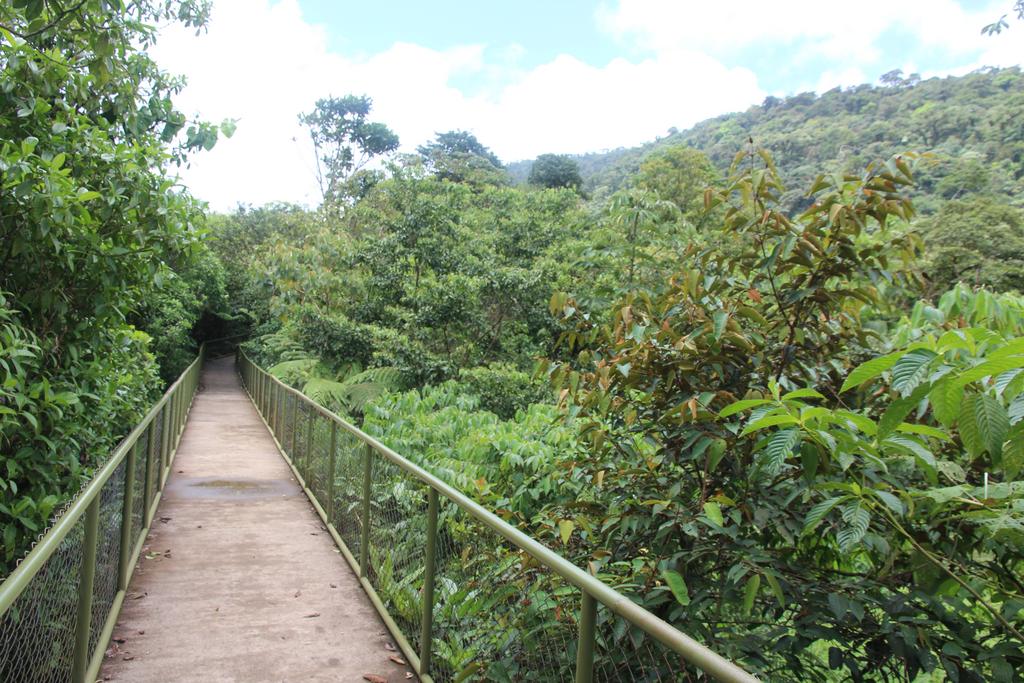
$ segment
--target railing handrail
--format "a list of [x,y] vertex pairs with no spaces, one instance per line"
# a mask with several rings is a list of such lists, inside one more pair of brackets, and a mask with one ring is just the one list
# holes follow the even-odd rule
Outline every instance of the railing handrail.
[[123,438],[106,461],[37,542],[31,550],[0,584],[0,615],[4,614],[25,590],[31,580],[58,548],[63,540],[89,507],[139,438],[196,365],[202,362],[206,344],[200,346],[197,356],[169,387],[131,432]]
[[740,667],[685,634],[667,622],[646,610],[604,582],[588,573],[535,539],[509,524],[496,515],[455,488],[399,454],[299,391],[278,379],[250,359],[241,348],[238,355],[272,382],[291,394],[379,453],[400,468],[453,502],[491,530],[497,533],[591,597],[645,632],[686,660],[725,683],[755,683],[759,680]]

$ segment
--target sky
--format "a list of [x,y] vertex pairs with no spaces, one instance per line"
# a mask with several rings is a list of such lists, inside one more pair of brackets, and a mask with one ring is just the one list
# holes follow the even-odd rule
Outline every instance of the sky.
[[321,97],[366,94],[374,100],[371,119],[385,123],[400,136],[403,151],[412,151],[439,132],[467,129],[505,161],[528,159],[543,153],[581,153],[637,145],[719,114],[743,110],[765,98],[874,82],[892,68],[928,77],[963,74],[983,66],[1008,66],[1024,63],[1024,23],[1009,17],[1010,29],[995,37],[980,35],[981,27],[1012,11],[1012,0],[866,0],[839,3],[826,0],[699,0],[504,0],[396,0],[358,3],[333,0],[214,0],[211,22],[201,35],[177,26],[164,27],[152,55],[165,70],[185,76],[188,84],[175,102],[188,116],[208,120],[237,119],[237,133],[179,170],[183,184],[217,211],[281,200],[314,206],[320,199],[312,143],[297,118]]

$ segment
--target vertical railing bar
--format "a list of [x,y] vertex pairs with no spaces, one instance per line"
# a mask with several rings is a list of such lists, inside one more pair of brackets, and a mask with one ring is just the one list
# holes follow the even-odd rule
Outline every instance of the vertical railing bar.
[[360,576],[368,577],[369,543],[370,517],[370,504],[372,477],[372,458],[373,448],[367,443],[364,450],[364,472],[362,490],[361,531],[359,568]]
[[307,487],[310,487],[313,462],[312,452],[314,427],[315,423],[315,412],[307,405],[307,418],[306,441],[306,445],[304,454],[305,472],[303,476],[307,483]]
[[86,511],[82,561],[80,572],[74,647],[72,658],[72,682],[77,683],[85,683],[88,663],[90,658],[89,647],[96,558],[100,500],[102,493],[101,489],[90,503]]
[[332,418],[331,426],[330,446],[328,464],[327,482],[325,488],[328,500],[327,499],[326,511],[329,524],[333,523],[334,515],[335,482],[337,442],[338,424]]
[[275,410],[275,417],[276,421],[275,434],[278,438],[279,443],[283,438],[283,423],[285,410],[284,407],[286,403],[286,394],[280,386],[275,383],[275,391],[277,395]]
[[155,443],[156,439],[155,431],[151,430],[145,466],[145,479],[143,489],[143,528],[149,527],[152,521],[153,481],[153,473],[156,459],[163,460],[164,445],[166,441],[167,425],[166,414],[168,405],[166,401],[159,413],[153,418],[153,425],[158,417],[161,421],[161,435],[159,444]]
[[[289,394],[291,397],[292,407],[290,424],[291,430],[291,434],[289,455],[295,463],[296,461],[296,440],[298,417],[298,398],[293,394]],[[296,469],[298,466],[296,462]]]
[[597,602],[588,592],[582,590],[579,627],[579,638],[577,648],[575,683],[591,683],[593,679],[594,649],[594,640],[596,621]]
[[[139,446],[142,441],[141,435],[128,451],[125,462],[124,478],[125,488],[124,486],[122,513],[117,586],[118,590],[126,590],[130,569],[129,565],[133,548],[132,538],[135,471]],[[151,422],[147,430],[151,431],[153,427]]]
[[428,490],[428,510],[426,539],[422,613],[420,643],[420,668],[418,673],[422,675],[429,675],[432,650],[432,628],[434,605],[434,595],[436,560],[437,529],[439,510],[438,492],[431,486]]

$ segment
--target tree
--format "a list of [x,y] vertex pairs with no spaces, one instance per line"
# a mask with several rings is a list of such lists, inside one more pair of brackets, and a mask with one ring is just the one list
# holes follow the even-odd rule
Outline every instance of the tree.
[[991,197],[977,196],[966,199],[947,202],[936,214],[922,221],[919,228],[925,240],[927,257],[925,268],[929,278],[938,291],[943,291],[961,281],[976,286],[982,286],[997,291],[1015,290],[1024,292],[1024,213],[1019,209],[1001,204]]
[[551,188],[568,188],[579,191],[583,182],[581,177],[578,163],[567,155],[545,154],[538,156],[531,168],[528,180],[529,184],[540,187]]
[[[1003,29],[1008,29],[1009,25],[1004,14],[998,20],[983,27],[981,33],[987,35],[996,35],[1001,33]],[[1016,0],[1013,6],[1013,12],[1016,13],[1018,19],[1024,21],[1024,0]]]
[[398,150],[399,137],[384,124],[368,120],[373,101],[367,96],[346,95],[340,98],[331,97],[317,100],[313,111],[299,115],[300,122],[308,128],[316,151],[317,177],[325,203],[336,204],[344,201],[347,196],[344,187],[349,177],[364,167],[371,159]]
[[433,141],[418,147],[417,150],[428,170],[432,171],[437,177],[455,182],[468,182],[476,184],[504,184],[509,181],[500,159],[488,148],[479,142],[473,134],[466,131],[455,130],[444,133],[438,133]]
[[126,322],[146,301],[154,299],[172,270],[188,262],[201,236],[202,207],[179,189],[169,170],[195,150],[212,147],[220,133],[230,134],[234,125],[188,121],[171,101],[183,82],[161,70],[148,55],[160,23],[174,20],[201,29],[209,12],[209,2],[142,0],[126,3],[91,0],[75,3],[41,1],[0,3],[0,215],[0,317],[4,323],[0,351],[0,507],[3,544],[0,570],[8,566],[44,527],[53,508],[78,490],[83,480],[148,408],[160,386],[149,337]]
[[659,151],[651,155],[641,164],[636,181],[637,187],[655,192],[660,199],[674,203],[678,208],[683,218],[693,225],[698,225],[704,212],[704,191],[718,181],[718,172],[704,153],[685,145],[676,145]]

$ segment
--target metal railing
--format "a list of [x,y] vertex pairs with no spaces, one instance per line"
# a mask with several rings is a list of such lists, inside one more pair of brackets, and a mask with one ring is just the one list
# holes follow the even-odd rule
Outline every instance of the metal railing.
[[133,572],[157,508],[199,381],[205,347],[201,347],[199,355],[133,429],[0,586],[0,680],[20,683],[69,681],[80,683],[96,680]]
[[690,680],[683,663],[697,667],[720,681],[749,683],[757,679],[506,522],[449,485],[271,375],[239,351],[236,364],[243,383],[307,495],[408,661],[423,681],[629,681]]

